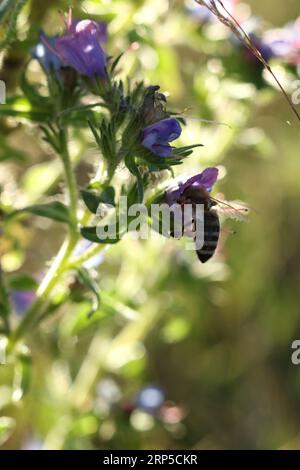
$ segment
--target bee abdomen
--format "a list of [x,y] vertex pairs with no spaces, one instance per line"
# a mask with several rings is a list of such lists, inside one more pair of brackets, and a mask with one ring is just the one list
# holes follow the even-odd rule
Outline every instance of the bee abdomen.
[[214,211],[207,211],[204,216],[204,243],[203,247],[199,250],[197,250],[197,255],[200,261],[204,263],[210,259],[214,254],[218,243],[220,231],[220,224],[218,214]]

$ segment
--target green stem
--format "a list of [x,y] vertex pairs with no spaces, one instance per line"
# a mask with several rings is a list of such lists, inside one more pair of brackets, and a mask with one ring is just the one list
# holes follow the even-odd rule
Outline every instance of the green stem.
[[79,239],[79,234],[77,228],[77,203],[78,199],[77,186],[68,149],[68,133],[66,128],[60,129],[61,157],[64,168],[66,182],[68,190],[70,214],[70,231],[68,236],[61,248],[52,265],[37,291],[37,297],[35,301],[27,311],[22,320],[13,334],[10,343],[10,350],[24,336],[35,321],[46,309],[49,297],[65,269],[67,263]]
[[107,250],[108,245],[102,244],[104,245],[94,244],[85,252],[80,256],[72,260],[71,258],[70,262],[67,265],[67,269],[71,270],[74,269],[78,268],[84,264],[84,263],[92,258],[98,254],[106,248]]
[[[35,322],[39,320],[47,308],[49,298],[53,290],[64,273],[78,267],[104,249],[106,245],[96,245],[72,262],[69,261],[74,249],[80,238],[77,228],[78,221],[77,216],[77,203],[78,197],[76,181],[73,172],[67,145],[67,133],[65,130],[61,132],[60,138],[62,151],[61,156],[63,162],[66,180],[69,193],[70,219],[71,219],[70,232],[68,237],[62,246],[45,278],[43,280],[37,292],[37,298],[24,316],[22,320],[12,336],[10,343],[10,350],[23,337],[24,337],[29,329]],[[90,212],[86,209],[80,223],[88,223],[91,216]],[[103,177],[104,173],[103,168],[99,168],[95,180]],[[107,178],[104,183],[109,184],[111,178]]]
[[61,157],[64,168],[65,176],[69,194],[69,203],[70,213],[71,227],[71,231],[76,232],[77,230],[77,203],[78,199],[77,184],[69,153],[68,146],[68,133],[66,127],[60,130],[61,152]]
[[49,271],[43,280],[37,292],[37,297],[35,301],[30,307],[15,331],[11,339],[10,349],[24,336],[35,321],[44,312],[47,307],[48,300],[50,295],[64,271],[67,262],[77,242],[77,236],[70,235],[69,237],[62,246]]

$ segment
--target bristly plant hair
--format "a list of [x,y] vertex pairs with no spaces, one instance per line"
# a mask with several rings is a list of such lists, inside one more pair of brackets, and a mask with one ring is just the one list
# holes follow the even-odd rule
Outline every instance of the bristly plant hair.
[[[233,16],[224,5],[221,0],[195,0],[196,3],[205,7],[213,13],[219,20],[221,22],[230,29],[233,33],[254,55],[262,64],[265,68],[271,75],[280,89],[296,117],[300,122],[300,115],[294,105],[291,99],[283,86],[278,79],[270,66],[264,58],[261,53],[252,41],[250,37],[247,33]],[[221,12],[220,7],[226,12],[226,16]]]

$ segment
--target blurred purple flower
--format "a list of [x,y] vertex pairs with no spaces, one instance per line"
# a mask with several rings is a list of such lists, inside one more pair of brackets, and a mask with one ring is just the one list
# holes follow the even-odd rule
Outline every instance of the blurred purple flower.
[[[250,33],[249,36],[253,45],[256,47],[261,54],[263,58],[266,62],[268,62],[276,55],[272,47],[265,42],[263,38],[259,38],[258,36],[253,33]],[[260,62],[257,57],[253,54],[251,50],[246,47],[245,48],[245,56],[248,61],[254,63],[260,63]]]
[[62,61],[53,50],[45,46],[45,43],[49,44],[53,49],[54,47],[58,36],[47,36],[42,32],[40,35],[40,40],[38,44],[31,49],[31,56],[38,61],[40,65],[44,70],[46,72],[50,72],[52,69],[56,74],[64,65]]
[[17,315],[21,315],[25,313],[25,312],[30,306],[32,304],[36,297],[34,292],[32,291],[27,291],[15,290],[11,292],[11,300],[15,311]]
[[206,169],[201,173],[191,177],[184,182],[179,182],[177,187],[169,189],[166,194],[166,200],[167,204],[171,205],[176,203],[185,190],[191,187],[195,187],[203,189],[210,192],[217,179],[218,175],[218,169],[214,167],[210,167]]
[[[185,3],[187,4],[187,8],[191,15],[198,21],[202,23],[217,22],[218,20],[214,14],[207,8],[205,6],[198,4],[193,0],[189,0]],[[236,16],[236,6],[239,0],[223,0],[222,2],[230,14],[234,16],[238,19]],[[220,12],[226,16],[226,11],[221,7],[223,6],[216,4],[219,8]]]
[[156,155],[162,157],[166,157],[170,156],[172,152],[172,148],[168,143],[177,139],[181,134],[181,128],[179,122],[174,118],[166,118],[148,126],[143,129],[142,132],[141,141],[142,145]]
[[149,385],[145,387],[140,390],[136,397],[135,402],[136,407],[141,409],[146,412],[150,414],[154,414],[159,411],[161,407],[165,400],[165,393],[161,386],[155,385]]
[[283,59],[287,62],[294,65],[298,65],[300,62],[300,17],[294,23],[290,23],[283,28],[273,29],[268,31],[264,34],[263,39],[264,43],[272,50],[274,55]]

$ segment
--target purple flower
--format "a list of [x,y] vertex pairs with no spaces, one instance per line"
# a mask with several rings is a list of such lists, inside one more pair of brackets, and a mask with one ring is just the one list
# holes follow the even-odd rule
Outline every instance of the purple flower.
[[100,44],[100,29],[98,24],[91,20],[83,20],[74,25],[70,31],[56,40],[55,47],[59,57],[68,65],[72,67],[82,74],[92,78],[96,76],[103,78],[105,77],[106,56]]
[[34,292],[30,291],[13,290],[11,294],[11,300],[15,311],[17,315],[22,315],[28,309],[35,299],[36,297]]
[[136,407],[141,409],[146,412],[150,414],[154,414],[159,411],[165,399],[165,393],[161,386],[155,385],[148,385],[140,390],[136,397],[135,402]]
[[[40,65],[44,70],[46,72],[50,72],[52,69],[56,74],[64,65],[62,61],[52,49],[54,48],[56,40],[57,40],[57,36],[47,36],[43,33],[41,33],[39,42],[36,46],[31,49],[31,53],[32,57],[38,61]],[[45,43],[50,44],[52,50],[45,46]]]
[[210,192],[217,179],[218,175],[218,169],[214,167],[210,167],[206,169],[201,173],[191,177],[184,182],[179,182],[177,187],[170,189],[166,194],[166,200],[167,204],[171,205],[176,203],[185,190],[191,187],[195,187],[203,189]]
[[[108,41],[108,36],[107,25],[105,22],[99,21],[92,21],[97,25],[98,29],[98,38],[100,43],[104,43]],[[76,32],[76,27],[80,21],[84,21],[83,20],[73,19],[70,25],[70,31],[74,33]]]
[[293,23],[290,23],[286,26],[282,28],[278,29],[273,29],[266,32],[263,37],[264,43],[270,47],[274,55],[283,59],[287,62],[291,64],[296,65],[300,63],[300,18]]
[[[252,43],[261,54],[263,58],[266,62],[269,62],[275,55],[275,53],[273,49],[262,39],[257,36],[253,33],[250,33],[249,36],[251,40]],[[256,56],[254,55],[252,51],[247,48],[245,48],[245,56],[248,61],[254,63],[260,63],[260,62]]]
[[100,44],[107,39],[106,28],[102,23],[90,20],[72,20],[70,12],[67,31],[63,36],[56,38],[55,42],[53,47],[49,42],[44,41],[49,50],[53,53],[65,64],[75,69],[81,74],[91,78],[97,77],[105,78],[106,74],[105,68],[107,59],[106,55]]
[[[203,5],[198,4],[193,0],[191,1],[187,1],[187,8],[194,18],[201,22],[201,23],[216,22],[218,21],[217,17],[206,7]],[[223,0],[222,2],[227,11],[238,19],[236,16],[236,7],[238,0]],[[222,14],[226,17],[226,12],[224,8],[223,9],[220,3],[218,6],[218,2],[216,2],[217,6]]]
[[143,129],[142,132],[141,141],[142,145],[156,155],[162,157],[166,157],[170,156],[172,152],[172,147],[168,144],[176,139],[180,136],[181,132],[181,128],[179,122],[174,118],[166,118],[148,126]]

